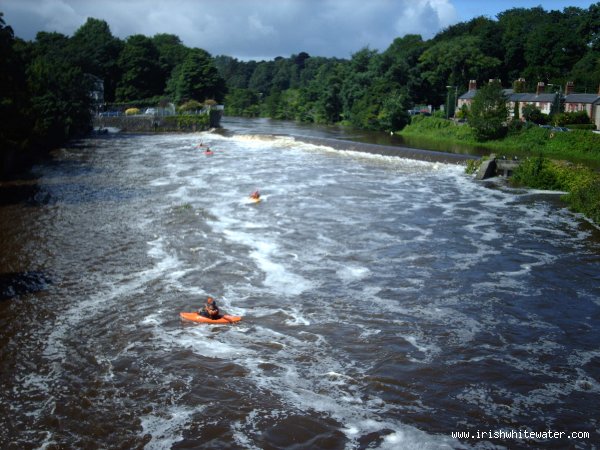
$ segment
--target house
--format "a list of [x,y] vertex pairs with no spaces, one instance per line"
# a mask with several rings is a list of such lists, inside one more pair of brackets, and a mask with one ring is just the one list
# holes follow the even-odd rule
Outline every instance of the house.
[[597,129],[600,129],[600,86],[597,94],[577,93],[574,92],[574,82],[568,82],[566,86],[564,100],[564,112],[570,112],[585,111],[595,125]]
[[470,109],[472,102],[477,90],[477,84],[476,80],[470,80],[469,83],[467,92],[458,97],[457,104],[457,110],[459,110],[464,106]]
[[[535,93],[518,93],[511,89],[504,90],[508,99],[507,106],[510,116],[514,118],[515,107],[517,107],[518,118],[522,117],[523,109],[526,105],[533,105],[543,113],[546,114],[551,114],[553,111],[553,106],[558,107],[560,103],[560,93],[545,93],[545,83],[539,81],[537,84]],[[523,82],[525,80],[518,80]]]
[[[549,114],[558,109],[561,102],[564,103],[564,112],[586,111],[592,122],[596,124],[596,128],[600,130],[600,87],[597,94],[583,94],[574,92],[574,82],[568,82],[566,86],[564,96],[561,92],[549,93],[545,92],[546,85],[542,82],[537,82],[536,93],[531,93],[517,92],[513,89],[502,89],[507,99],[507,106],[510,116],[514,117],[516,108],[517,117],[521,119],[523,112],[523,108],[527,105],[532,105],[539,109],[543,114]],[[476,80],[470,80],[468,91],[459,97],[457,104],[459,109],[464,105],[470,109],[474,97],[477,91],[477,85]],[[524,85],[525,79],[519,79],[514,85]]]

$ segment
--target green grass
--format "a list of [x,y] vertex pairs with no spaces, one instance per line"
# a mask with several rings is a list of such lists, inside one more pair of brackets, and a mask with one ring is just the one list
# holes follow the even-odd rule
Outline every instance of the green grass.
[[554,159],[559,159],[587,165],[596,168],[600,168],[600,135],[587,130],[575,130],[568,132],[556,132],[535,126],[511,128],[506,137],[502,139],[480,142],[476,140],[470,127],[466,124],[457,124],[448,120],[430,117],[414,116],[412,123],[399,133],[403,136],[417,138],[440,144],[444,144],[449,151],[454,151],[453,147],[460,146],[480,152],[483,150],[495,153],[500,156],[517,156],[521,158],[530,157],[541,155]]

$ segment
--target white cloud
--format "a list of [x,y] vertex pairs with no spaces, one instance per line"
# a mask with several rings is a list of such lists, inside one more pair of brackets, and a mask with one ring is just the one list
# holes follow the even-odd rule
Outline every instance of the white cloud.
[[276,34],[275,28],[272,26],[263,24],[261,19],[256,13],[248,17],[249,32],[252,34],[255,32],[259,34],[261,37],[265,37],[272,36]]
[[170,0],[3,0],[2,8],[7,24],[12,26],[16,34],[26,39],[33,39],[37,31],[56,31],[70,36],[90,17],[105,20],[109,25],[113,34],[123,39],[132,34],[154,35],[158,33],[168,33],[178,35],[186,46],[203,48],[214,55],[222,54],[244,59],[258,59],[262,57],[288,56],[304,51],[312,55],[346,57],[366,46],[383,52],[398,37],[408,33],[417,33],[428,39],[442,29],[455,22],[457,15],[451,0]]
[[456,22],[456,12],[452,4],[445,0],[427,0],[419,2],[415,2],[410,9],[406,7],[396,22],[395,30],[400,34],[420,34],[427,38],[431,37],[440,30]]

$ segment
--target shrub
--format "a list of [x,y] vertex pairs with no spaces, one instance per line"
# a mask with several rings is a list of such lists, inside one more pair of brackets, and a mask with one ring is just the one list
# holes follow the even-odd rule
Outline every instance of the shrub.
[[532,122],[538,125],[544,125],[548,124],[550,120],[550,116],[541,112],[539,108],[532,104],[526,104],[522,109],[522,117],[528,122]]
[[575,112],[566,112],[557,114],[553,117],[553,121],[559,126],[567,126],[577,124],[591,124],[591,120],[585,111],[577,111]]
[[572,191],[567,194],[564,198],[570,205],[573,210],[580,212],[596,223],[600,225],[600,180],[597,176],[596,179],[591,179],[575,186]]
[[473,159],[469,159],[471,160],[467,160],[467,164],[465,169],[465,173],[468,174],[473,174],[478,171],[483,161],[483,159],[479,159],[475,160]]
[[506,125],[508,114],[506,103],[506,98],[499,82],[493,81],[478,90],[474,97],[468,119],[473,131],[475,138],[479,141],[484,141],[501,138],[506,135],[507,130]]
[[209,125],[209,114],[200,114],[198,115],[188,115],[168,116],[164,118],[165,123],[169,128],[181,130],[198,129],[206,129]]
[[125,110],[125,115],[129,116],[130,115],[136,115],[140,113],[140,110],[137,108],[129,108]]
[[576,130],[596,130],[596,125],[594,124],[569,124],[568,127],[569,129]]
[[202,104],[195,100],[189,100],[178,107],[178,111],[181,113],[200,110],[204,107],[203,106]]
[[513,172],[512,183],[517,185],[530,187],[535,189],[556,190],[564,190],[560,180],[558,179],[550,161],[541,156],[534,158],[529,158],[521,162],[518,168]]

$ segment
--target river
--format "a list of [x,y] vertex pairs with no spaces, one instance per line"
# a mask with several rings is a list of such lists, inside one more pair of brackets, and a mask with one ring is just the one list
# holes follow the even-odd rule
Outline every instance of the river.
[[[35,166],[30,177],[0,184],[1,285],[0,310],[1,398],[0,448],[247,449],[309,449],[598,448],[600,421],[600,231],[581,216],[567,211],[556,194],[507,188],[496,183],[478,182],[466,174],[460,160],[445,156],[410,159],[390,154],[332,128],[305,127],[283,122],[225,119],[219,132],[153,135],[112,135],[87,138],[55,152],[52,160]],[[208,295],[215,297],[223,311],[244,317],[239,324],[222,326],[185,323],[178,312],[198,310]],[[263,202],[251,204],[247,194],[259,188]],[[214,156],[206,156],[197,146],[201,142],[213,148]],[[550,431],[564,435],[522,435]]]

